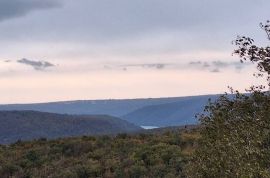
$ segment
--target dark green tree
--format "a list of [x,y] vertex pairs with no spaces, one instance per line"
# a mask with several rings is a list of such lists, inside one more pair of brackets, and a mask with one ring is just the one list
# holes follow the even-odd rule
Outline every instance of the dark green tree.
[[[199,116],[201,124],[201,138],[199,142],[197,150],[187,166],[187,177],[201,177],[210,178],[219,177],[226,178],[237,177],[249,178],[270,177],[270,100],[269,89],[266,89],[266,86],[261,85],[259,86],[253,86],[247,90],[250,94],[242,94],[232,89],[230,94],[225,94],[216,101],[210,103],[205,109],[205,113]],[[233,42],[237,47],[233,54],[239,55],[241,62],[250,61],[256,65],[258,70],[257,77],[267,77],[268,85],[270,84],[270,46],[259,47],[254,44],[254,40],[248,37],[243,36],[238,38]],[[266,24],[260,24],[261,28],[266,32],[268,40],[270,40],[270,21],[267,21]]]

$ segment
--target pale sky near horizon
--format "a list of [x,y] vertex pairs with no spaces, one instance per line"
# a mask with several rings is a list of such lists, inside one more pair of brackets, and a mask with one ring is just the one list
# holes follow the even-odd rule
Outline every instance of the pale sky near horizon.
[[132,98],[167,97],[223,93],[230,86],[241,90],[259,82],[252,75],[255,69],[253,64],[240,64],[237,56],[232,56],[232,52],[235,47],[230,43],[239,35],[246,35],[254,38],[256,42],[262,45],[267,45],[266,36],[260,28],[259,23],[270,19],[270,0],[202,0],[198,1],[190,0],[75,0],[0,0],[0,103],[27,103],[72,100]]

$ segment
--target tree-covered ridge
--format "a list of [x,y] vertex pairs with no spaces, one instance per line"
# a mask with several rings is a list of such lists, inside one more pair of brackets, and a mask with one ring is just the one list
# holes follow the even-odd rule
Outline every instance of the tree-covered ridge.
[[18,140],[31,140],[41,138],[46,138],[51,139],[67,137],[89,135],[97,135],[112,134],[134,132],[143,130],[142,128],[121,119],[115,117],[103,115],[73,115],[61,114],[49,113],[33,111],[0,111],[0,144],[6,144],[15,142]]
[[20,142],[7,146],[0,146],[0,178],[14,177],[18,178],[29,177],[39,178],[40,177],[51,177],[55,178],[60,177],[80,178],[95,177],[135,177],[184,177],[184,168],[190,154],[194,151],[195,141],[198,137],[197,132],[185,130],[168,131],[160,134],[145,133],[134,135],[120,134],[114,137],[105,136],[95,137],[86,137],[62,139],[48,141],[44,139],[28,142]]

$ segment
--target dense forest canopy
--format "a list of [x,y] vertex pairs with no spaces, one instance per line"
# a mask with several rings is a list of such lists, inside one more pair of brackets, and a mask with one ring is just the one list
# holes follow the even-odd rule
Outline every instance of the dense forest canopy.
[[88,137],[61,139],[50,141],[43,139],[30,142],[20,142],[7,146],[0,146],[0,178],[7,178],[12,177],[21,178],[31,177],[35,178],[40,177],[67,178],[114,177],[121,178],[131,177],[135,178],[144,177],[167,177],[169,178],[184,177],[184,167],[190,154],[192,154],[195,141],[198,137],[197,133],[192,131],[175,129],[175,131],[166,131],[158,133],[143,133],[134,135],[120,134],[115,137],[110,136]]

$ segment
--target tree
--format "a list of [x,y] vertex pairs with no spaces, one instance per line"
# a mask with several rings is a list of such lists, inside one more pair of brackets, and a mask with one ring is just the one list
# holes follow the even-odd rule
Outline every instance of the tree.
[[[239,48],[234,51],[234,54],[239,55],[240,59],[241,62],[248,61],[250,61],[256,64],[259,72],[256,76],[261,78],[266,72],[268,83],[269,85],[270,83],[270,46],[263,47],[259,47],[255,45],[254,44],[254,39],[253,39],[249,37],[242,36],[237,38],[234,42],[234,44]],[[265,25],[261,22],[260,27],[266,32],[268,40],[270,41],[270,21],[268,20]]]
[[[231,95],[226,93],[214,102],[210,101],[208,106],[205,107],[205,113],[199,116],[201,124],[201,138],[199,142],[197,150],[191,159],[186,169],[187,177],[229,177],[270,177],[270,99],[269,90],[262,90],[266,87],[261,85],[259,86],[253,86],[247,90],[250,94],[242,94],[231,89]],[[266,75],[269,87],[270,85],[270,47],[259,47],[254,44],[254,40],[248,37],[243,36],[237,38],[233,43],[238,47],[233,53],[239,56],[241,62],[250,61],[257,65],[258,73],[254,76],[261,77]],[[268,40],[270,40],[270,21],[267,21],[266,24],[260,24],[261,28],[266,32]]]

